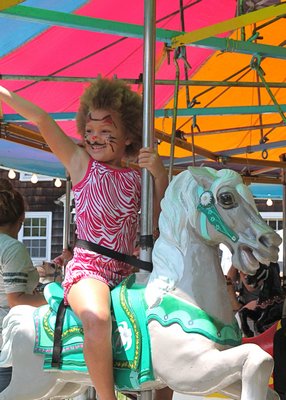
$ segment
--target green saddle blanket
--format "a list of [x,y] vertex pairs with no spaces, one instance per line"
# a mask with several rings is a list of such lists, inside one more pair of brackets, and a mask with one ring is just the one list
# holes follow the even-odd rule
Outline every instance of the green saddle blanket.
[[176,323],[187,333],[196,333],[206,337],[212,341],[224,346],[236,346],[242,344],[242,335],[235,316],[231,324],[226,324],[218,319],[211,316],[203,310],[191,304],[170,294],[163,297],[163,299],[159,305],[146,311],[147,319],[148,322],[154,320],[158,321],[162,326],[167,327]]
[[[112,316],[112,341],[115,385],[118,390],[140,390],[143,383],[154,380],[151,357],[149,333],[147,323],[155,320],[165,327],[176,323],[187,333],[198,333],[221,345],[235,346],[241,344],[241,333],[236,320],[227,325],[190,303],[169,294],[165,295],[161,303],[156,307],[148,309],[144,297],[145,286],[135,282],[135,275],[132,275],[111,291],[112,306],[111,310]],[[45,287],[45,296],[49,304],[36,309],[34,316],[36,335],[34,351],[45,355],[44,369],[52,369],[53,344],[56,313],[63,296],[63,291],[59,283],[51,283]],[[67,306],[62,333],[62,352],[60,369],[87,372],[87,369],[82,352],[83,346],[83,331],[81,323],[69,307]]]
[[[145,286],[135,283],[135,276],[132,275],[111,291],[112,308],[112,341],[115,385],[117,390],[139,390],[143,383],[154,380],[151,360],[150,341],[146,318],[146,304],[144,298],[144,292]],[[54,331],[57,312],[59,305],[63,298],[63,290],[59,283],[51,283],[45,287],[45,296],[49,304],[40,307],[35,310],[34,317],[36,335],[34,352],[44,354],[44,369],[53,369],[52,363]],[[74,370],[82,372],[88,372],[83,355],[83,330],[81,322],[69,307],[67,306],[63,323],[62,334],[62,348],[60,370]]]

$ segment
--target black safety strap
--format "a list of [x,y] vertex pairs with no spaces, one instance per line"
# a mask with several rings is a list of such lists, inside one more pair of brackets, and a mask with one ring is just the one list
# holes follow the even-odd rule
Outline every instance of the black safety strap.
[[77,239],[76,243],[76,247],[84,248],[84,249],[98,253],[111,258],[128,264],[138,268],[141,269],[147,270],[147,271],[151,272],[153,268],[153,264],[150,262],[144,261],[139,259],[134,256],[127,255],[114,250],[112,250],[103,246],[99,245],[95,243],[80,239]]
[[51,365],[55,368],[60,368],[61,361],[62,345],[62,337],[63,323],[67,305],[64,304],[64,300],[63,299],[59,305],[59,307],[57,313],[54,332],[53,352]]

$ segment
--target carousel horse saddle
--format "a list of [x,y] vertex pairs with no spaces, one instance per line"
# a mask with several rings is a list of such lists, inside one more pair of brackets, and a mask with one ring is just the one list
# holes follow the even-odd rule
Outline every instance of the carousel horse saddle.
[[[135,276],[132,275],[111,291],[112,335],[112,341],[115,385],[118,390],[140,390],[145,382],[154,380],[152,367],[149,335],[146,318],[146,304],[144,298],[144,286],[135,282]],[[58,311],[63,298],[63,289],[59,283],[50,283],[45,287],[44,294],[48,304],[35,309],[34,319],[36,334],[34,352],[44,354],[44,369],[50,370],[54,369],[52,362],[56,320]],[[61,340],[61,360],[58,368],[64,370],[75,370],[81,372],[88,372],[83,355],[83,330],[81,322],[73,312],[71,308],[67,305],[62,323]]]

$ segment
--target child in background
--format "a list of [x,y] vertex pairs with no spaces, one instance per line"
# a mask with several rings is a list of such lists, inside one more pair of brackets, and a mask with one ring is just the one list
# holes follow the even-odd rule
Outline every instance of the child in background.
[[[41,294],[35,294],[34,292],[39,281],[39,275],[24,244],[18,240],[18,235],[25,217],[25,206],[23,197],[18,191],[14,189],[9,180],[2,178],[0,181],[0,348],[2,344],[2,323],[3,319],[8,313],[11,307],[25,304],[37,307],[47,303]],[[12,367],[0,368],[0,393],[9,385],[11,379]]]
[[[87,240],[131,256],[134,250],[140,205],[141,177],[140,172],[127,168],[122,168],[122,158],[138,159],[139,167],[146,168],[151,173],[154,183],[154,224],[156,228],[160,207],[160,201],[168,184],[167,173],[157,153],[151,148],[140,148],[142,140],[142,101],[140,96],[134,92],[123,82],[118,80],[100,79],[86,89],[81,99],[77,119],[78,130],[82,137],[84,147],[79,146],[71,140],[45,111],[30,102],[0,86],[0,98],[24,117],[37,125],[41,133],[53,152],[63,164],[70,174],[73,185],[77,219],[77,239]],[[115,400],[112,363],[110,300],[110,289],[119,284],[132,270],[131,266],[91,251],[75,246],[73,258],[67,265],[65,279],[63,283],[66,303],[70,305],[82,322],[84,331],[84,355],[91,379],[101,400]]]

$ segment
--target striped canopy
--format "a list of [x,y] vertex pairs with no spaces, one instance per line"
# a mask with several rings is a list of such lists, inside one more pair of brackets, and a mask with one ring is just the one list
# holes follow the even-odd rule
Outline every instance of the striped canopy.
[[[286,2],[282,1],[278,4],[239,15],[237,0],[156,0],[155,124],[160,153],[167,165],[174,162],[174,173],[190,165],[208,165],[217,168],[234,168],[252,182],[279,183],[285,144],[286,101],[285,90],[285,22]],[[114,0],[29,0],[23,1],[3,0],[0,9],[1,38],[0,45],[0,73],[3,85],[31,100],[52,114],[68,135],[77,140],[77,134],[74,120],[81,93],[90,80],[99,76],[116,77],[128,80],[135,90],[142,92],[144,33],[144,0],[126,0],[122,2]],[[52,155],[34,127],[6,106],[2,104],[3,122],[1,126],[0,153],[0,164],[4,167],[58,177],[65,177],[65,171],[56,158]],[[174,155],[170,143],[172,135],[176,137]]]

